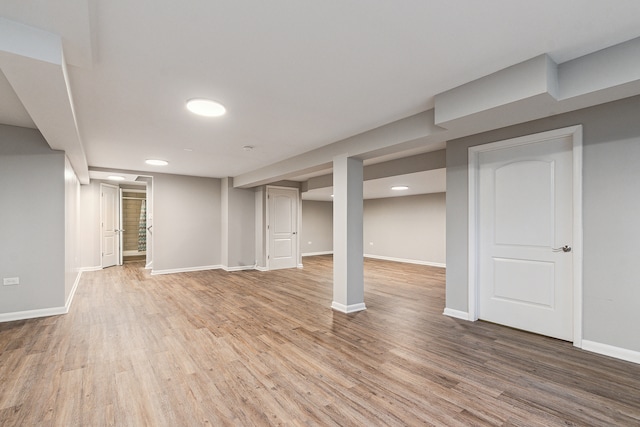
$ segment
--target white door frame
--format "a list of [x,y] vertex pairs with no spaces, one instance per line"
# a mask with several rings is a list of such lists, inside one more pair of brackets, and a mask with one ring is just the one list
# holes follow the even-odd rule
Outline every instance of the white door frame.
[[265,248],[266,266],[266,270],[270,270],[270,249],[271,243],[270,216],[270,190],[294,190],[296,193],[296,204],[297,208],[296,217],[296,228],[295,232],[297,236],[296,243],[295,254],[296,264],[298,268],[302,267],[300,260],[300,238],[301,216],[301,211],[300,190],[294,187],[274,186],[266,186],[266,194],[265,225],[266,223],[265,231],[266,243]]
[[582,340],[583,289],[582,266],[583,245],[582,236],[582,125],[578,125],[569,127],[481,145],[468,148],[468,314],[468,320],[473,321],[478,320],[478,289],[479,243],[478,208],[479,156],[483,152],[567,137],[571,138],[573,150],[573,239],[572,244],[573,262],[573,345],[581,348]]

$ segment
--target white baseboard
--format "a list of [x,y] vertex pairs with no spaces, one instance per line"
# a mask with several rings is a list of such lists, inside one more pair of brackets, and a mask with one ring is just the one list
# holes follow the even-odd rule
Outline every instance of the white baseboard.
[[320,252],[312,252],[304,253],[303,252],[302,257],[311,256],[330,255],[333,255],[333,251],[322,251]]
[[206,266],[190,267],[173,269],[157,270],[152,270],[150,275],[158,275],[178,273],[189,272],[208,270],[218,269],[222,269],[224,267],[221,265],[209,265],[211,266]]
[[640,352],[626,349],[583,339],[581,348],[584,350],[615,358],[635,363],[640,365]]
[[102,267],[100,266],[94,266],[90,267],[84,267],[80,268],[81,273],[82,272],[85,272],[98,271],[102,269]]
[[264,272],[269,271],[267,267],[261,266],[256,266],[255,269],[259,271]]
[[461,311],[448,308],[445,308],[443,314],[447,316],[468,321],[469,320],[469,314],[466,312]]
[[346,305],[333,301],[331,307],[332,309],[345,313],[351,313],[361,311],[366,309],[366,307],[364,303],[360,303],[356,304]]
[[81,269],[78,273],[71,291],[67,299],[65,306],[65,313],[69,313],[68,312],[70,308],[76,291],[80,281],[83,272]]
[[400,258],[391,257],[376,255],[368,254],[364,254],[364,258],[369,258],[390,261],[397,262],[406,263],[436,267],[442,268],[446,268],[446,264],[419,260],[416,260]]
[[252,265],[248,265],[246,266],[242,266],[230,267],[222,266],[222,269],[227,272],[243,271],[248,270],[252,270],[256,269],[256,266]]
[[39,309],[8,313],[4,313],[0,314],[0,322],[7,322],[19,320],[29,319],[43,317],[47,317],[56,315],[60,315],[68,313],[68,309],[65,307],[52,307],[54,308]]

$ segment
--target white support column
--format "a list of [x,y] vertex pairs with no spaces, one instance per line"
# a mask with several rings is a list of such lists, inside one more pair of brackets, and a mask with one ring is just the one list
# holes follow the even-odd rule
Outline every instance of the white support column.
[[364,302],[363,241],[363,161],[342,155],[334,158],[333,163],[333,187],[334,191],[333,208],[334,258],[334,276],[332,308],[338,311],[349,313],[366,309]]

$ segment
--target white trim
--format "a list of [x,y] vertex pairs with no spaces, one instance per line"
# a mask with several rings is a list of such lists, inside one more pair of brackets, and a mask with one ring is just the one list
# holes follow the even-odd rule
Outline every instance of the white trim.
[[468,312],[465,312],[448,308],[445,308],[443,314],[444,315],[451,317],[468,321],[471,320]]
[[211,265],[209,266],[205,266],[191,267],[171,269],[159,270],[152,270],[150,275],[158,275],[189,272],[208,270],[221,269],[224,267],[221,265]]
[[603,355],[635,363],[640,365],[640,352],[626,349],[605,344],[586,340],[582,340],[582,344],[581,348],[584,350]]
[[93,266],[91,267],[84,267],[80,268],[81,273],[82,272],[85,272],[98,271],[102,269],[102,266]]
[[221,267],[224,271],[229,272],[242,271],[249,270],[253,270],[255,269],[255,265],[249,265],[245,266],[241,266],[231,267],[223,266]]
[[345,313],[351,313],[361,311],[366,309],[366,307],[364,303],[360,303],[348,305],[349,306],[333,301],[331,305],[331,308],[337,311],[339,311]]
[[264,272],[269,271],[267,267],[260,266],[256,266],[255,269],[256,270],[262,272]]
[[333,255],[333,251],[322,251],[318,252],[312,252],[302,253],[302,257],[313,256],[329,255]]
[[416,260],[400,258],[390,257],[378,255],[364,254],[364,258],[369,258],[389,261],[405,263],[422,265],[435,267],[446,268],[446,264],[419,260]]
[[8,313],[4,313],[0,314],[0,322],[7,322],[28,319],[61,315],[68,313],[67,307],[51,307],[53,308],[39,309]]
[[479,164],[479,153],[509,147],[513,147],[565,137],[571,137],[573,148],[573,240],[572,244],[573,256],[573,345],[580,347],[582,343],[583,290],[582,265],[583,261],[582,216],[582,125],[568,127],[471,147],[468,148],[468,302],[469,320],[474,321],[478,319],[477,302],[478,295],[477,288],[478,265],[477,258],[478,252],[477,247],[478,243],[477,238],[478,229],[477,220],[477,203]]
[[70,309],[71,305],[80,281],[83,272],[84,271],[80,270],[77,275],[73,286],[71,291],[67,299],[65,306],[65,314],[66,312],[67,314]]
[[298,269],[302,269],[303,268],[303,264],[302,263],[298,263],[297,266]]

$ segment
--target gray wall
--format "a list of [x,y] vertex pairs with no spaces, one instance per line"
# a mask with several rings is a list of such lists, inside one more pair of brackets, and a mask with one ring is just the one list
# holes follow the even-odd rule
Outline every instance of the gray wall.
[[330,252],[329,253],[333,252],[333,202],[314,201],[304,200],[302,203],[301,239],[300,244],[302,255]]
[[255,193],[253,189],[242,189],[233,187],[232,179],[225,178],[221,180],[221,252],[223,267],[232,269],[239,267],[252,266],[256,264],[255,241],[256,224]]
[[[435,265],[444,265],[446,261],[446,222],[445,193],[437,193],[422,195],[364,200],[363,219],[364,253],[367,255]],[[302,223],[301,246],[304,253],[333,252],[332,231],[332,212],[333,206],[332,202],[303,201],[302,210]]]
[[467,173],[467,147],[579,124],[583,124],[583,235],[584,243],[583,298],[583,339],[640,352],[640,335],[636,332],[640,321],[638,306],[640,299],[640,228],[637,223],[640,216],[640,199],[638,189],[640,176],[640,96],[619,101],[448,142],[447,149],[447,286],[446,307],[467,312],[467,246],[468,242],[467,229],[468,196]]
[[221,208],[220,179],[161,174],[153,174],[153,270],[156,271],[214,266],[221,265],[220,227],[221,221]]
[[[52,151],[37,130],[0,125],[0,198],[2,205],[0,212],[0,278],[20,277],[20,284],[16,286],[0,286],[0,313],[6,313],[58,307],[63,307],[65,303],[65,156],[63,152]],[[69,274],[68,281],[76,280]],[[69,263],[69,270],[74,267]],[[75,253],[68,256],[75,257]]]
[[446,241],[446,222],[445,193],[435,193],[422,195],[365,200],[364,205],[363,223],[364,229],[364,251],[365,255],[379,256],[442,266],[446,263],[445,249]]

